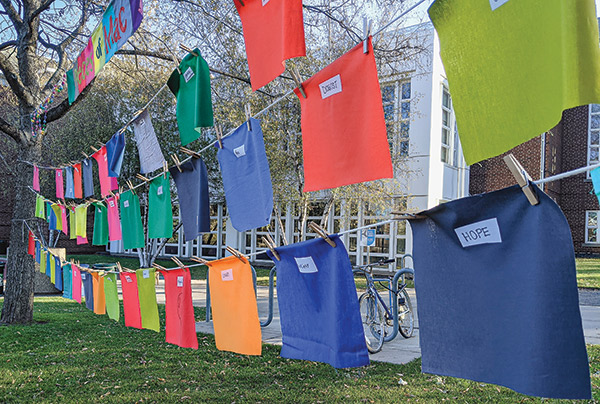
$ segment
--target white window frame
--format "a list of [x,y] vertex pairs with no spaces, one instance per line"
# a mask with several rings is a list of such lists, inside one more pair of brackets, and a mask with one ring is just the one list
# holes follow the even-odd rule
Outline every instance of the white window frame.
[[[592,116],[598,116],[600,119],[600,104],[593,104],[589,104],[588,109],[588,128],[587,151],[587,165],[598,164],[600,161],[600,128],[592,128]],[[592,144],[592,133],[598,133],[598,144]],[[596,149],[598,158],[592,161],[591,154],[592,149]],[[599,107],[597,112],[592,112],[595,105]],[[587,173],[587,179],[591,178],[590,175],[590,170]]]
[[[441,107],[442,113],[440,122],[441,124],[440,142],[441,146],[440,151],[440,162],[457,167],[458,159],[457,151],[458,147],[456,139],[457,135],[455,118],[452,103],[452,97],[446,84],[442,84],[441,97]],[[444,112],[448,112],[449,118],[448,125],[444,125],[443,118]],[[444,106],[444,94],[448,93],[449,103],[449,107]],[[443,135],[445,129],[448,133],[448,143],[443,143]],[[443,150],[446,150],[447,161],[443,159]]]
[[[388,141],[392,142],[393,147],[397,148],[401,148],[403,143],[406,143],[407,150],[404,155],[399,149],[394,150],[401,154],[404,158],[410,156],[410,119],[411,121],[413,91],[411,79],[409,78],[401,78],[403,79],[392,80],[381,83],[381,88],[392,86],[394,86],[393,115],[393,124],[394,132],[392,138],[388,132]],[[410,84],[410,97],[406,99],[402,99],[402,88],[404,84]],[[402,118],[402,104],[409,104],[409,112],[407,118]],[[403,123],[408,124],[408,132],[406,136],[402,136],[401,128]],[[388,102],[384,102],[383,104],[384,110],[386,105],[391,104]],[[386,127],[389,122],[386,121]],[[382,95],[382,102],[383,100],[383,93]]]
[[[600,244],[600,223],[598,219],[600,216],[600,211],[586,211],[585,224],[585,244]],[[590,226],[589,224],[590,218],[590,214],[596,214],[596,226]],[[594,229],[596,230],[596,241],[589,241],[590,230]]]

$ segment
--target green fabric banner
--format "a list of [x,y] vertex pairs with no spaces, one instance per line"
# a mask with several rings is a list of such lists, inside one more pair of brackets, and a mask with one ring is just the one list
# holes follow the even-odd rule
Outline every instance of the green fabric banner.
[[139,198],[134,192],[130,190],[120,195],[120,202],[121,224],[123,247],[124,249],[143,248],[145,243],[144,234],[141,217]]
[[600,102],[600,55],[598,22],[596,18],[594,0],[506,0],[492,7],[489,0],[472,1],[438,0],[429,8],[429,15],[439,35],[442,57],[454,106],[459,134],[467,164],[471,164],[500,154],[553,128],[561,119],[563,110],[581,105]]
[[36,196],[35,217],[46,219],[45,208],[45,203],[44,198],[39,195]]
[[170,173],[167,172],[166,175],[161,175],[153,180],[150,184],[149,193],[149,206],[148,229],[148,238],[171,238],[173,233],[173,221],[170,188]]
[[92,244],[95,245],[108,245],[108,226],[107,207],[101,202],[96,202],[92,204],[95,212],[94,221],[93,237]]
[[155,287],[155,269],[151,268],[146,269],[138,269],[136,273],[140,306],[140,310],[142,322],[142,328],[153,330],[159,333],[160,327]]
[[118,295],[117,284],[117,278],[115,273],[109,273],[104,276],[104,285],[105,299],[106,311],[110,319],[117,321],[119,321],[120,312],[120,308]]

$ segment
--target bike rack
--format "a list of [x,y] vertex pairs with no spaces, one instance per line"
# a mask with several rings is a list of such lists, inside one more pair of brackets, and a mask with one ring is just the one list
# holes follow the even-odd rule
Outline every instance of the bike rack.
[[396,296],[396,298],[392,298],[392,308],[393,326],[393,330],[391,334],[384,337],[384,342],[389,342],[393,340],[397,336],[399,332],[398,308],[397,289],[397,284],[400,277],[408,273],[414,275],[414,270],[410,268],[402,268],[396,272],[393,278],[392,283],[392,290],[393,296]]

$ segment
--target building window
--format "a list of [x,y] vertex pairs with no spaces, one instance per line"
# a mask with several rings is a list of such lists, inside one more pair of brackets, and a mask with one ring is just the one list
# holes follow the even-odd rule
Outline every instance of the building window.
[[[588,165],[597,164],[600,162],[600,104],[590,104],[589,109],[588,152]],[[589,171],[588,173],[588,179],[589,177]]]
[[585,242],[587,243],[596,244],[600,244],[600,241],[598,237],[598,218],[600,211],[586,211],[586,221]]
[[412,94],[410,81],[397,81],[387,83],[382,85],[382,97],[384,113],[386,124],[389,144],[391,149],[394,150],[394,144],[397,144],[397,150],[401,156],[408,156],[409,150],[409,141],[410,119],[411,106],[410,103]]
[[442,92],[442,134],[441,141],[441,161],[448,164],[457,164],[457,149],[455,140],[456,130],[456,125],[452,108],[452,102],[450,94],[447,88],[443,85]]

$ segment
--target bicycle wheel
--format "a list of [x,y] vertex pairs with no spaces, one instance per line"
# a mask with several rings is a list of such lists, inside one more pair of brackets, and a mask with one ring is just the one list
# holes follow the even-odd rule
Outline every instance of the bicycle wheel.
[[359,303],[364,332],[367,348],[370,353],[375,353],[380,351],[382,347],[384,338],[384,331],[385,319],[383,309],[374,295],[370,292],[365,292],[359,299]]
[[404,338],[408,338],[412,337],[414,329],[414,314],[411,301],[407,291],[404,289],[398,293],[398,319],[399,331]]

